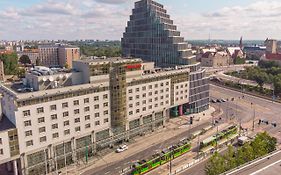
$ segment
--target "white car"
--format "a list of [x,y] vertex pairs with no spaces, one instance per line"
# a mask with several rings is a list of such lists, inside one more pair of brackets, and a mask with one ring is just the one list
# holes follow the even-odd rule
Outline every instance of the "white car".
[[117,148],[116,152],[119,153],[120,153],[128,149],[128,146],[126,145],[121,145],[123,146],[119,146],[119,148]]

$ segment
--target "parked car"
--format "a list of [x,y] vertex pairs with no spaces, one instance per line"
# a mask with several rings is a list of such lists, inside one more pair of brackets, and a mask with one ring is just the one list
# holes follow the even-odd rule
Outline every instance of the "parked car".
[[220,103],[223,102],[219,99],[217,99],[216,102]]
[[118,153],[120,153],[125,151],[129,148],[128,147],[127,145],[122,145],[118,147],[116,151]]
[[216,103],[217,101],[214,99],[211,100],[212,103]]
[[226,102],[226,100],[225,99],[221,99],[221,102]]

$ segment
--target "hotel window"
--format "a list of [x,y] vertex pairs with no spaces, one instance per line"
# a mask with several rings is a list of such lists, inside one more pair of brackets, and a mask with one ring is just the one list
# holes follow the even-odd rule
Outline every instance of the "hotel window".
[[84,101],[84,103],[89,103],[89,98],[85,98]]
[[33,140],[30,140],[26,142],[26,147],[32,146],[33,144]]
[[164,99],[164,96],[161,96],[160,99]]
[[164,105],[164,102],[161,102],[160,105]]
[[133,111],[131,111],[130,110],[129,115],[133,115]]
[[50,108],[51,111],[53,111],[57,109],[56,105],[51,105]]
[[146,90],[146,86],[143,86],[142,89],[144,92]]
[[51,136],[54,138],[58,138],[59,137],[59,133],[55,133]]
[[69,112],[63,112],[63,117],[65,117],[69,116]]
[[44,137],[40,137],[40,142],[46,142],[47,139],[46,136],[42,136]]
[[104,123],[108,123],[109,121],[109,119],[107,117],[105,120],[104,118]]
[[40,117],[42,118],[38,118],[38,123],[44,123],[45,121],[44,117]]
[[64,126],[69,126],[69,121],[64,121]]
[[143,107],[142,111],[146,111],[146,107]]
[[139,99],[140,96],[138,95],[136,95],[136,99]]
[[152,92],[149,92],[149,96],[152,96]]
[[108,107],[108,102],[107,102],[103,104],[104,107]]
[[3,149],[0,149],[0,155],[1,155],[5,154],[3,153]]
[[164,85],[164,83],[159,84],[161,85],[162,88]]
[[23,111],[23,114],[26,118],[26,116],[30,116],[30,110],[25,110],[27,111]]
[[152,89],[152,85],[149,85],[149,89]]
[[75,131],[77,132],[81,131],[81,128],[79,127],[75,127]]
[[158,91],[155,91],[155,94],[158,94]]
[[170,91],[169,90],[169,88],[166,88],[166,92]]
[[132,88],[131,90],[130,88],[128,92],[131,94],[133,92]]
[[138,88],[136,88],[136,92],[139,92],[140,89]]
[[67,108],[68,107],[68,103],[66,102],[64,103],[62,103],[62,108]]
[[152,109],[152,105],[149,105],[149,109]]
[[137,101],[136,106],[139,106],[140,104],[140,102],[138,102]]
[[162,89],[161,88],[160,93],[164,93],[164,90]]
[[56,120],[57,118],[57,114],[53,114],[55,115],[51,115],[51,120]]
[[25,127],[30,126],[31,126],[31,120],[27,120],[29,121],[24,121],[24,125]]
[[98,105],[94,105],[94,109],[99,109],[99,105],[97,104]]
[[86,124],[85,127],[86,129],[91,127],[91,124],[89,123],[90,124]]
[[46,128],[44,127],[40,127],[39,129],[39,133],[41,133],[46,132]]
[[166,98],[169,98],[169,94],[168,95],[167,93]]
[[133,97],[129,97],[130,102],[132,99],[133,101]]
[[143,99],[142,104],[146,104],[146,100],[144,100]]
[[144,99],[146,97],[146,93],[145,92],[142,96]]
[[180,87],[176,86],[176,90],[177,89]]
[[99,96],[95,96],[94,99],[94,101],[98,101],[99,100]]
[[166,85],[169,85],[169,82],[166,82]]
[[181,88],[183,88],[183,85],[181,85]]
[[75,118],[74,122],[77,123],[81,122],[80,121],[80,118]]
[[176,92],[176,95],[179,95],[179,92]]
[[0,138],[0,144],[2,144],[2,138]]
[[139,113],[140,111],[140,109],[138,109],[137,108],[136,113]]
[[155,104],[155,107],[158,107],[158,104]]
[[166,101],[166,104],[169,104],[169,101]]
[[90,111],[90,107],[85,107],[84,110],[85,112],[89,112]]
[[133,104],[129,104],[129,108],[132,108],[133,106]]
[[32,130],[28,130],[30,131],[25,131],[25,135],[26,137],[31,136],[32,136]]
[[104,96],[103,94],[103,99],[108,99],[108,95],[106,93]]
[[104,110],[104,115],[108,115],[108,110],[106,110],[105,112]]
[[155,101],[158,101],[158,97],[155,97]]
[[52,129],[57,129],[58,128],[58,124],[53,124],[52,127]]
[[85,121],[91,120],[90,119],[90,115],[86,115],[88,116],[85,116]]
[[158,84],[155,84],[154,87],[157,88],[158,88]]
[[66,129],[68,130],[64,130],[64,135],[69,135],[70,133],[70,129]]
[[74,100],[76,101],[73,101],[74,106],[79,105],[79,100]]
[[37,109],[37,113],[39,114],[40,113],[44,113],[44,108],[42,107],[38,108]]
[[95,126],[99,126],[100,125],[100,121],[96,121],[95,124]]
[[176,102],[177,101],[180,99],[176,98]]
[[149,102],[152,102],[154,100],[150,99],[149,98]]
[[100,114],[99,113],[95,113],[95,118],[101,117],[100,116]]
[[74,114],[79,114],[79,109],[75,109],[74,112]]
[[189,86],[187,85],[189,84],[185,84],[185,87]]

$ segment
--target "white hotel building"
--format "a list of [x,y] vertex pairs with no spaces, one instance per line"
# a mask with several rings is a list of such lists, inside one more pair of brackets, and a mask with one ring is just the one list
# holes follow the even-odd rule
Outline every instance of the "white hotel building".
[[202,111],[209,108],[209,90],[208,79],[204,77],[205,71],[200,68],[199,64],[160,69],[154,67],[154,62],[144,62],[140,59],[111,58],[107,59],[83,60],[73,61],[73,71],[52,70],[42,67],[37,67],[32,71],[26,74],[26,78],[22,82],[11,84],[5,84],[0,86],[1,100],[0,143],[0,164],[5,164],[14,174],[33,175],[39,175],[52,172],[74,163],[78,160],[90,158],[99,150],[112,146],[119,141],[128,140],[133,137],[164,126],[168,118],[190,113]]

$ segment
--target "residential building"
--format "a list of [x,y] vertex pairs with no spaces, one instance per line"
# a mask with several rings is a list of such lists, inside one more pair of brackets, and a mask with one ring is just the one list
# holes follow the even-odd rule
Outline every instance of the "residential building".
[[193,55],[191,50],[188,45],[180,35],[180,31],[177,31],[177,26],[173,24],[173,20],[171,20],[169,15],[163,5],[151,0],[142,0],[135,3],[135,7],[132,11],[132,15],[130,17],[130,21],[128,21],[126,29],[121,40],[122,44],[122,52],[123,56],[141,58],[146,61],[151,61],[155,62],[156,66],[165,67],[180,65],[194,64],[196,61],[196,57]]
[[39,52],[39,64],[43,66],[55,66],[59,65],[58,50],[59,45],[40,45],[38,46]]
[[227,66],[231,64],[232,64],[232,60],[228,54],[225,52],[221,51],[219,52],[207,52],[202,55],[201,62],[201,66],[208,67],[216,67]]
[[39,58],[39,50],[37,49],[25,49],[25,50],[18,52],[17,51],[18,58],[19,58],[24,55],[28,56],[31,62],[31,64],[35,64],[34,65],[36,64],[36,60],[40,59]]
[[[0,159],[0,163],[13,164],[16,169],[25,175],[44,174],[65,167],[65,163],[70,164],[84,158],[87,149],[87,156],[90,158],[100,150],[122,140],[127,140],[144,132],[152,131],[165,125],[168,118],[201,111],[208,109],[209,95],[208,79],[204,77],[205,72],[199,69],[199,64],[178,66],[173,68],[155,68],[153,62],[144,62],[140,59],[109,58],[105,59],[79,60],[73,62],[73,72],[41,67],[36,67],[28,73],[22,83],[6,84],[1,85],[0,91],[2,95],[1,104],[4,120],[11,123],[10,128],[1,130],[0,137],[8,146],[3,149],[3,155]],[[15,140],[9,140],[10,134],[14,135]]]
[[277,63],[279,65],[281,65],[281,52],[278,51],[278,49],[277,40],[271,39],[266,39],[265,43],[266,47],[266,52],[261,58],[261,60],[268,61],[273,61]]
[[247,55],[245,56],[249,59],[255,60],[259,60],[261,57],[262,56],[266,53],[266,47],[262,46],[246,46],[243,48],[243,52]]
[[58,66],[63,67],[67,66],[68,68],[72,68],[72,61],[74,61],[80,59],[80,48],[79,48],[75,46],[65,45],[51,44],[49,45],[39,45],[39,59],[40,65],[49,67]]
[[75,46],[65,45],[61,45],[63,46],[60,46],[58,51],[59,55],[59,65],[62,67],[72,68],[72,61],[79,60],[80,58],[80,48]]

